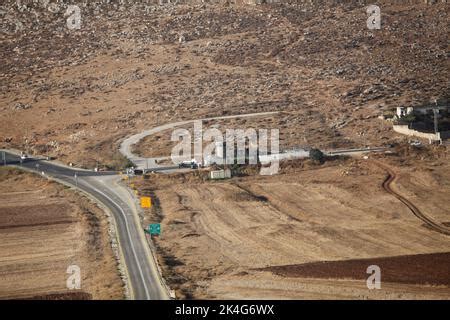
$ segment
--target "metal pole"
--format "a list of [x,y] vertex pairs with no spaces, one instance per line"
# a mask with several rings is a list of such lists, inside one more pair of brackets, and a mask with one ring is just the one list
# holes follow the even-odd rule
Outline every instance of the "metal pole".
[[434,116],[434,127],[435,135],[438,131],[438,111],[435,107],[433,110]]

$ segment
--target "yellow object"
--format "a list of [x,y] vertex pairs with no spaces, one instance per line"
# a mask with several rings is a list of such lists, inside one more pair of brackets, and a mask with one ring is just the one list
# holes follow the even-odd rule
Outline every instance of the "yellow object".
[[144,208],[150,208],[151,206],[151,198],[149,197],[141,197],[141,207]]

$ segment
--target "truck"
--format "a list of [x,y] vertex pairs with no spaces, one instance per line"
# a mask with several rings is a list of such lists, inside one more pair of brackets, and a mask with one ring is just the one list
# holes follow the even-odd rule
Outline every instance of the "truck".
[[195,159],[190,160],[192,161],[184,161],[179,164],[179,168],[185,168],[198,169],[200,166]]
[[23,152],[21,152],[20,159],[21,162],[25,162],[28,158],[28,156]]

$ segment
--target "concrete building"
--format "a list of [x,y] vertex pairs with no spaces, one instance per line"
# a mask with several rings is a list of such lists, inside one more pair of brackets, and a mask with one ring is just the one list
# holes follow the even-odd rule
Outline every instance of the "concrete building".
[[442,111],[446,110],[444,111],[450,110],[450,105],[439,105],[437,106],[433,105],[429,105],[431,106],[411,107],[397,107],[396,110],[396,114],[398,118],[401,118],[410,114],[431,114],[436,110],[438,114]]
[[[449,121],[450,109],[450,105],[446,104],[444,105],[434,105],[418,107],[397,107],[396,113],[397,119],[400,119],[399,123],[394,124],[393,129],[395,131],[402,134],[429,140],[430,143],[437,142],[441,143],[445,140],[450,138]],[[414,115],[416,120],[402,123],[401,119],[409,115]]]

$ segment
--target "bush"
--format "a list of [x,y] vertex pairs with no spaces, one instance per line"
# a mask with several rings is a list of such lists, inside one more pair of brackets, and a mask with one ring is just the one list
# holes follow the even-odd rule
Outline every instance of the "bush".
[[309,153],[310,158],[315,161],[322,163],[324,162],[325,156],[323,152],[321,150],[317,149],[311,149]]
[[110,170],[122,170],[126,168],[133,167],[134,165],[130,160],[118,152],[116,152],[113,156],[111,161],[109,161],[106,165],[106,167]]
[[412,123],[416,121],[416,116],[413,114],[409,114],[405,116],[404,116],[399,119],[399,122],[410,124],[408,123]]

